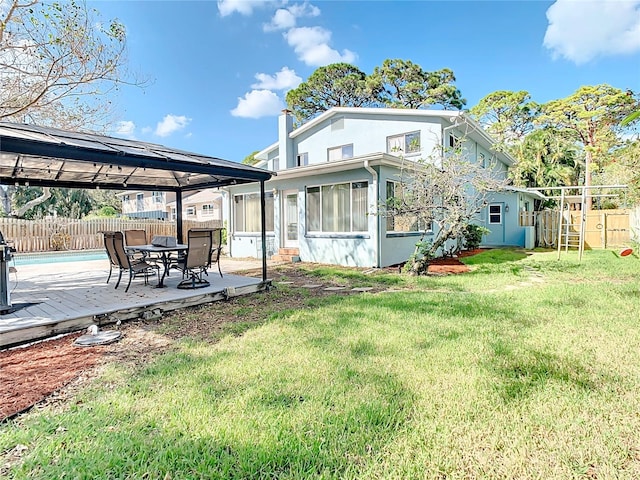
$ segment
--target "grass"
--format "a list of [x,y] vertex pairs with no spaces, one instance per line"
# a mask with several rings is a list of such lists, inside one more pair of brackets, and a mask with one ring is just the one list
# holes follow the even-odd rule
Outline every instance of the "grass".
[[263,479],[331,478],[402,479],[411,478],[640,479],[640,331],[638,327],[640,259],[601,251],[587,252],[580,263],[574,253],[564,254],[559,262],[551,251],[529,254],[499,249],[466,259],[473,272],[464,275],[418,278],[358,274],[330,268],[314,270],[319,281],[368,285],[392,285],[394,292],[356,295],[325,300],[309,299],[308,307],[270,315],[260,324],[232,327],[215,342],[183,340],[175,351],[160,356],[142,370],[131,373],[114,365],[65,409],[36,411],[0,427],[0,453],[24,447],[23,457],[7,472],[8,478],[152,478]]

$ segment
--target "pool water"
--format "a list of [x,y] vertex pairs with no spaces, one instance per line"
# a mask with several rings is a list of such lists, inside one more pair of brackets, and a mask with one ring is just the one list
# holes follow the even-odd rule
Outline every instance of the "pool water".
[[99,260],[107,260],[107,256],[105,251],[75,251],[71,252],[54,252],[21,254],[21,253],[14,254],[10,264],[17,266],[24,265],[32,265],[53,263],[66,262],[75,262]]

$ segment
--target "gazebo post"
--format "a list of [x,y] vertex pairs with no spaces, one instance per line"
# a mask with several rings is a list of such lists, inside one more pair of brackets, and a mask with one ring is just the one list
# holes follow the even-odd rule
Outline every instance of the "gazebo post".
[[176,193],[176,213],[177,231],[176,229],[177,235],[177,243],[183,243],[183,238],[184,238],[183,234],[182,211],[182,190],[178,190]]

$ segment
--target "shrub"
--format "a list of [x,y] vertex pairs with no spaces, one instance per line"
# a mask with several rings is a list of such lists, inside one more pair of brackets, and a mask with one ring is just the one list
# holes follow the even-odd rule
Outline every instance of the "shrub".
[[476,249],[480,246],[482,239],[483,235],[489,234],[490,230],[482,226],[471,224],[467,224],[464,231],[464,239],[463,237],[464,248],[470,250]]

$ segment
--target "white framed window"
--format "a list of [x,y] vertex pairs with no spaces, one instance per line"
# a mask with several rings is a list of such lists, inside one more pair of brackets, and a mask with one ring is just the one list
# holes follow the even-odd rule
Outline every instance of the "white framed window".
[[143,193],[139,193],[137,194],[136,195],[136,207],[137,211],[144,211],[144,195]]
[[129,202],[130,200],[130,195],[127,194],[127,195],[122,196],[122,201],[125,202]]
[[387,153],[392,154],[404,153],[405,154],[417,153],[421,150],[420,139],[420,131],[415,132],[405,133],[387,137]]
[[177,218],[177,211],[175,207],[171,207],[170,212],[170,219],[175,221]]
[[152,194],[152,196],[154,203],[162,203],[164,200],[164,192],[157,191],[153,191]]
[[297,167],[298,166],[304,166],[308,165],[308,154],[306,151],[305,153],[301,153],[297,155],[296,160]]
[[187,206],[185,210],[187,216],[195,216],[196,214],[196,207],[194,206]]
[[[239,232],[256,233],[261,231],[261,218],[260,197],[260,193],[249,193],[251,194],[234,195],[234,231]],[[265,192],[265,203],[266,231],[270,232],[274,232],[274,196],[273,192]]]
[[[432,223],[425,225],[415,216],[404,215],[400,216],[396,215],[397,216],[388,216],[386,220],[387,228],[387,233],[400,232],[431,232],[433,229]],[[387,181],[386,186],[386,196],[387,200],[396,199],[402,199],[405,195],[405,191],[401,182]]]
[[328,161],[333,161],[352,158],[353,156],[353,144],[347,144],[349,145],[344,145],[336,147],[328,148]]
[[279,164],[279,157],[275,157],[270,161],[271,165],[271,170],[273,171],[277,171],[280,169]]
[[448,140],[448,145],[449,147],[454,149],[459,147],[460,145],[460,140],[457,136],[450,132]]
[[502,204],[489,204],[488,208],[489,210],[489,224],[503,224],[503,213]]
[[364,181],[310,187],[306,188],[307,231],[311,233],[343,233],[368,232],[367,208],[368,202],[368,182]]
[[215,212],[215,205],[211,204],[206,204],[202,205],[202,215],[205,216],[214,216]]

